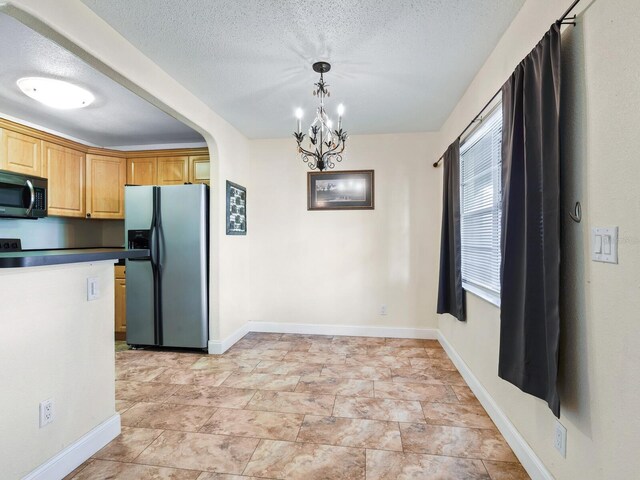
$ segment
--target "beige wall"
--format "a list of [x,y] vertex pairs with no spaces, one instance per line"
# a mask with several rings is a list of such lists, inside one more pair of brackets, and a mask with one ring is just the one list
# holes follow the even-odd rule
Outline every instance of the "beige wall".
[[[560,366],[562,409],[560,420],[568,429],[567,458],[563,458],[551,447],[555,419],[545,403],[525,394],[497,377],[499,337],[499,310],[472,295],[468,295],[468,322],[460,323],[448,316],[439,317],[440,329],[554,476],[558,479],[616,479],[635,478],[640,468],[637,450],[640,443],[640,421],[636,413],[640,404],[640,384],[638,375],[640,334],[640,284],[638,273],[640,262],[640,191],[636,185],[640,175],[640,164],[637,160],[640,143],[636,130],[640,122],[640,64],[638,60],[640,19],[636,2],[621,0],[583,0],[579,8],[579,26],[563,33],[563,115],[564,119],[563,202],[562,344]],[[450,142],[508,77],[518,63],[571,1],[528,0],[517,17],[444,126],[441,138],[442,145]],[[589,233],[592,226],[620,226],[620,264],[614,265],[590,262]],[[578,199],[582,202],[584,219],[580,225],[570,222],[567,212]]]
[[218,339],[245,324],[247,320],[248,248],[248,237],[240,240],[225,235],[224,196],[225,179],[248,186],[249,178],[248,140],[234,128],[133,46],[116,31],[78,0],[61,0],[53,2],[44,2],[37,0],[10,0],[2,9],[63,46],[88,63],[163,110],[201,133],[207,142],[212,156],[211,169],[211,240],[210,339]]
[[[22,477],[77,440],[94,427],[115,415],[114,388],[115,373],[113,340],[114,296],[114,273],[113,262],[99,262],[94,264],[78,264],[63,266],[0,269],[0,370],[0,383],[3,387],[0,396],[0,461],[2,478],[15,479]],[[39,429],[39,402],[54,398],[55,422]],[[86,297],[88,277],[99,277],[100,298],[89,303]]]
[[[437,272],[431,267],[437,264],[439,236],[440,182],[438,172],[430,166],[436,153],[434,134],[403,134],[355,136],[350,137],[341,169],[375,169],[375,210],[353,211],[307,211],[307,168],[297,155],[293,139],[259,140],[251,142],[252,188],[248,195],[248,228],[251,238],[251,288],[250,319],[254,321],[419,328],[436,328],[434,316]],[[381,304],[388,306],[388,316],[378,315]]]
[[[249,319],[250,278],[249,259],[249,242],[254,240],[250,229],[245,236],[226,236],[226,179],[246,187],[249,198],[251,198],[252,186],[250,182],[249,143],[238,134],[233,144],[233,151],[228,153],[231,159],[241,159],[241,161],[220,162],[216,185],[212,184],[212,197],[219,202],[217,207],[218,217],[216,224],[220,243],[219,254],[213,261],[219,265],[219,300],[220,330],[212,338],[224,339],[240,328],[244,326]],[[213,297],[210,302],[216,302]]]

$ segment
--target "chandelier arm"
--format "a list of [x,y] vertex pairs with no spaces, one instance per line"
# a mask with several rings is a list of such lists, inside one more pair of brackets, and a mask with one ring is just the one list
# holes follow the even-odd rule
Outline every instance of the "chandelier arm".
[[317,160],[314,156],[311,160],[307,155],[303,153],[301,156],[302,160],[307,164],[311,170],[313,170],[317,169]]
[[341,153],[333,153],[331,156],[326,159],[325,164],[329,169],[333,169],[335,167],[335,163],[332,161],[334,160],[337,162],[342,162],[342,157]]
[[339,151],[340,152],[335,152],[328,155],[325,161],[332,169],[334,165],[332,160],[334,160],[338,162],[342,162],[342,153],[344,150],[344,148]]
[[325,153],[329,155],[330,154],[331,154],[336,150],[343,145],[343,142],[339,139],[337,143],[336,143],[334,147],[332,147],[326,152]]
[[[335,147],[329,150],[322,155],[323,158],[341,154],[344,150],[345,146],[345,141],[341,139],[338,142]],[[336,150],[341,147],[341,150],[337,153]]]
[[307,150],[300,146],[300,144],[298,144],[300,152],[306,154],[306,155],[315,156],[313,157],[317,156],[317,150],[316,148],[316,153],[310,152],[312,151]]
[[301,153],[303,153],[310,156],[316,157],[317,155],[313,152],[307,150],[303,148],[301,148]]
[[[308,164],[311,169],[314,170],[318,167],[318,161],[324,158],[322,154],[316,149],[315,153],[305,149],[299,145],[300,152],[302,157],[303,161]],[[310,156],[313,160],[313,163],[309,158]]]

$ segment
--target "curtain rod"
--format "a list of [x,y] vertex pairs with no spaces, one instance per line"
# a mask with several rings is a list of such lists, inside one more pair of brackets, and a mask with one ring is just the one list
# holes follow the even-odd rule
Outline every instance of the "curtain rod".
[[[500,88],[482,108],[480,111],[472,120],[463,130],[458,137],[462,137],[466,131],[473,126],[478,120],[481,120],[481,116],[482,114],[496,98],[501,92],[503,88]],[[568,18],[568,16],[571,12],[581,0],[575,0],[564,13],[557,21],[556,23],[572,25],[576,26],[576,14],[572,17]],[[433,163],[433,167],[437,169],[444,156],[444,152],[437,161]]]

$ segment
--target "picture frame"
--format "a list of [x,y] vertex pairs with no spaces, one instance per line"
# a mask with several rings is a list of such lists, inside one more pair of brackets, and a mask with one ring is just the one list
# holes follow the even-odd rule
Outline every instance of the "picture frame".
[[348,170],[332,172],[307,172],[307,210],[359,210],[375,208],[375,183],[374,170]]
[[247,203],[246,188],[242,186],[227,180],[226,183],[226,235],[246,235],[247,231]]

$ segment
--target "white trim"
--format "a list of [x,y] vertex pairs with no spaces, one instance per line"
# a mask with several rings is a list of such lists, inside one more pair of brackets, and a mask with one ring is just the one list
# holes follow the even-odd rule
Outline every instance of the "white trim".
[[331,335],[365,336],[374,337],[405,338],[438,339],[438,329],[399,328],[395,327],[361,326],[326,325],[312,324],[302,324],[267,322],[257,322],[251,321],[222,340],[208,340],[208,354],[222,354],[249,332],[287,333],[304,334]]
[[175,143],[159,144],[152,144],[132,145],[112,146],[108,146],[105,148],[122,151],[151,150],[181,149],[192,148],[203,148],[208,146],[206,142],[202,141],[196,142]]
[[490,291],[480,288],[468,283],[463,280],[462,285],[463,289],[468,292],[492,304],[498,308],[501,306],[500,299],[500,295]]
[[460,356],[439,330],[438,339],[452,361],[497,427],[529,475],[532,480],[555,480],[542,462],[503,411]]
[[248,331],[257,332],[291,333],[298,334],[307,334],[330,335],[382,337],[401,338],[438,339],[438,329],[403,328],[397,327],[367,326],[332,325],[310,324],[303,324],[249,321],[248,324]]
[[63,478],[120,434],[121,430],[120,414],[116,414],[94,428],[23,478],[23,480],[50,480]]
[[249,332],[249,324],[247,323],[238,329],[226,338],[222,340],[208,340],[208,354],[222,354],[225,352],[245,335]]

